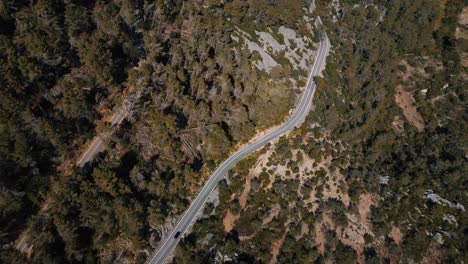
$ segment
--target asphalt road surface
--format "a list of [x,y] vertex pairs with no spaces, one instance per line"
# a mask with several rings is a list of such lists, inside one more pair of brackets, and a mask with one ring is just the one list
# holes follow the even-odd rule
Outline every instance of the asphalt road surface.
[[323,34],[317,56],[311,71],[305,91],[295,111],[287,121],[277,129],[243,148],[232,155],[219,166],[205,184],[195,199],[171,232],[160,245],[155,254],[148,259],[147,263],[156,264],[162,264],[172,252],[191,224],[196,221],[198,212],[202,210],[210,194],[215,188],[218,183],[234,165],[252,153],[258,150],[270,142],[300,125],[305,119],[312,105],[312,101],[315,90],[315,86],[314,77],[320,74],[325,65],[325,61],[330,49],[330,43],[327,36]]

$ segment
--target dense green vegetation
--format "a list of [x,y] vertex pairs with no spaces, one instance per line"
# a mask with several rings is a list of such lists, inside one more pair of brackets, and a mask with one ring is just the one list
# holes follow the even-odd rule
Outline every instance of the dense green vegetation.
[[[347,179],[353,198],[364,192],[377,192],[383,201],[371,212],[376,235],[387,234],[392,223],[405,230],[404,243],[398,254],[400,258],[419,260],[427,254],[426,249],[435,244],[434,237],[437,232],[450,232],[450,236],[444,236],[445,242],[441,246],[444,262],[456,262],[463,259],[465,244],[466,215],[463,210],[438,205],[424,199],[426,191],[432,190],[445,199],[463,204],[466,200],[463,188],[466,184],[466,149],[464,132],[467,128],[465,91],[463,87],[466,82],[455,46],[454,33],[458,23],[458,16],[463,6],[463,1],[451,1],[444,7],[446,16],[442,21],[442,27],[433,33],[435,20],[440,7],[439,1],[404,1],[398,2],[377,1],[376,4],[388,8],[384,20],[377,26],[372,26],[372,19],[378,19],[375,8],[353,9],[345,19],[346,23],[335,24],[327,23],[332,39],[344,54],[331,62],[328,71],[329,75],[316,98],[317,112],[316,118],[333,133],[333,137],[341,139],[350,144],[352,161],[347,170]],[[432,65],[440,61],[443,66],[432,72],[426,67],[427,76],[415,76],[415,81],[402,83],[406,89],[414,92],[418,109],[426,123],[424,131],[419,133],[413,125],[405,125],[403,134],[397,133],[391,124],[392,118],[403,111],[394,103],[395,88],[398,80],[395,75],[401,72],[401,60],[407,60],[412,65]],[[443,220],[445,214],[455,215],[459,225],[451,225]],[[379,186],[379,178],[383,176],[388,176],[390,180],[387,186]],[[343,74],[339,77],[330,70],[336,67]],[[337,87],[343,98],[334,95],[335,91],[332,87]],[[443,96],[441,101],[434,100],[439,94]],[[425,97],[420,91],[428,88]],[[350,39],[355,39],[357,43],[351,44]]]
[[[147,256],[143,250],[156,246],[162,235],[163,225],[182,213],[206,176],[238,143],[248,141],[255,131],[275,124],[287,114],[296,96],[290,80],[290,64],[275,68],[274,76],[255,68],[252,63],[254,55],[231,40],[234,25],[250,33],[255,28],[276,28],[282,25],[295,29],[304,28],[304,22],[296,21],[303,13],[301,1],[281,1],[273,5],[266,5],[264,1],[129,1],[63,1],[57,0],[19,1],[0,1],[0,197],[1,263],[23,263],[26,256],[15,249],[15,240],[24,238],[28,245],[33,247],[28,261],[36,263],[93,262],[113,262],[122,259],[142,263]],[[96,160],[82,168],[74,167],[74,163],[86,144],[99,132],[109,132],[110,126],[106,120],[125,98],[137,92],[142,92],[131,118],[113,131],[113,136],[105,142],[109,146]],[[302,30],[302,36],[312,33]],[[295,81],[301,81],[302,76],[296,76]]]
[[[329,58],[324,78],[317,78],[318,90],[314,100],[315,108],[299,132],[279,140],[261,173],[252,174],[250,170],[257,158],[241,163],[231,176],[229,185],[220,187],[220,204],[210,218],[199,221],[190,237],[185,239],[174,262],[182,264],[188,256],[200,263],[222,259],[235,262],[268,263],[273,257],[273,243],[281,241],[276,260],[280,263],[353,263],[359,258],[369,263],[419,262],[423,260],[433,263],[461,263],[465,260],[466,209],[466,135],[466,70],[462,67],[458,50],[465,48],[463,39],[455,39],[458,17],[466,1],[448,1],[445,6],[439,1],[374,1],[366,5],[360,1],[338,1],[333,6],[327,1],[316,1],[317,8],[315,12],[321,16],[334,51]],[[362,234],[363,242],[351,243],[356,249],[342,243],[348,237],[340,235],[347,226],[361,230],[353,215],[359,216],[360,199],[368,194],[376,195],[379,201],[372,205],[369,217],[371,228]],[[395,102],[396,88],[400,83],[415,99],[416,109],[424,121],[424,128],[420,131],[405,115],[405,110]],[[250,189],[245,208],[239,209],[237,204],[249,173],[260,187]],[[304,159],[311,160],[315,169],[325,158],[332,156],[328,171],[321,169],[311,172],[298,170]],[[227,212],[239,215],[229,233],[219,229]],[[331,184],[350,196],[350,205],[345,204],[346,199],[328,198]],[[317,242],[317,224],[323,225],[324,252]],[[270,223],[262,223],[273,210],[273,206],[279,206],[279,210]],[[394,124],[395,115],[405,121],[401,131]],[[428,197],[433,191],[446,202],[437,202]],[[443,16],[440,27],[434,27],[441,8]],[[312,194],[317,199],[316,207],[306,202]],[[310,230],[301,236],[301,224],[307,224]],[[338,173],[344,176],[344,181],[331,181]],[[401,231],[401,245],[397,235],[391,232],[397,228]],[[304,182],[298,186],[294,181],[305,176]],[[205,240],[208,233],[211,237],[208,243],[193,242]],[[357,253],[360,244],[363,253]]]
[[[443,5],[437,0],[315,1],[315,11],[308,13],[312,1],[290,0],[266,1],[261,0],[111,1],[3,0],[0,7],[0,263],[142,263],[164,235],[164,226],[169,226],[185,209],[208,175],[240,143],[245,143],[255,132],[281,121],[292,106],[297,95],[292,84],[303,85],[305,73],[294,69],[283,53],[271,55],[281,65],[270,72],[259,70],[254,64],[262,57],[234,40],[232,32],[245,32],[255,38],[257,31],[269,32],[282,44],[285,38],[277,32],[280,25],[295,30],[299,37],[318,38],[309,29],[304,15],[321,17],[333,47],[323,78],[318,78],[314,109],[301,128],[239,163],[219,186],[219,204],[208,203],[202,218],[182,241],[175,254],[174,263],[269,263],[274,257],[278,263],[354,263],[359,259],[370,263],[419,262],[426,256],[439,263],[459,263],[465,259],[466,205],[466,69],[462,67],[459,51],[466,46],[466,40],[455,38],[458,16],[467,1],[453,0]],[[74,165],[85,144],[101,131],[114,133],[106,141],[107,149],[83,168]],[[107,119],[124,100],[137,92],[142,92],[130,118],[111,130]],[[416,109],[423,121],[423,130],[416,127],[395,100],[398,85],[414,97]],[[369,206],[369,229],[358,222],[362,208],[361,199],[368,194],[377,197]],[[15,241],[22,238],[33,248],[27,255],[15,249]],[[358,229],[363,242],[349,243],[347,227]],[[224,218],[229,213],[236,217],[230,230],[226,230]],[[401,231],[401,242],[390,233],[396,228]],[[261,166],[256,163],[264,155],[269,155]],[[246,179],[250,179],[248,192],[244,195]],[[435,27],[439,14],[443,14],[439,27]],[[401,128],[395,125],[395,120],[402,120]],[[441,203],[429,197],[444,199]]]

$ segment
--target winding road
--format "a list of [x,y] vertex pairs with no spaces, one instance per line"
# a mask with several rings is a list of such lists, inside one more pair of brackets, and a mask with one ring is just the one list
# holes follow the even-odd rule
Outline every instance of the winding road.
[[[209,196],[219,182],[235,164],[252,153],[258,150],[270,142],[300,125],[305,119],[311,107],[316,85],[314,81],[314,77],[320,74],[324,67],[330,48],[330,42],[325,33],[321,37],[320,45],[317,56],[308,79],[307,85],[304,93],[294,112],[287,121],[275,130],[241,149],[236,152],[221,164],[210,177],[177,224],[174,228],[160,245],[153,255],[148,259],[147,263],[154,264],[162,264],[171,254],[187,230],[197,218],[197,214],[202,210]],[[320,17],[316,20],[320,23]]]

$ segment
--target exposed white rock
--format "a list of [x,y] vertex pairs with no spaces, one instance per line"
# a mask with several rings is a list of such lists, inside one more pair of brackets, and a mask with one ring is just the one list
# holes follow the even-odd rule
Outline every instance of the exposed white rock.
[[[339,0],[332,0],[330,4],[330,8],[331,7],[334,9],[335,13],[338,13],[340,10],[341,9]],[[337,15],[333,15],[333,21],[335,24],[338,20],[336,16]]]
[[282,51],[286,49],[286,46],[281,44],[269,33],[265,32],[261,32],[255,31],[256,33],[259,37],[264,49],[270,52],[277,53]]
[[315,0],[312,0],[308,10],[309,13],[313,13],[314,12],[316,8],[315,4]]
[[203,246],[204,245],[208,245],[213,236],[213,235],[212,233],[208,233],[204,238],[202,241]]
[[443,220],[447,221],[448,222],[453,225],[455,225],[455,227],[458,227],[458,224],[456,219],[453,215],[449,214],[445,214],[447,215],[444,215]]
[[299,37],[294,30],[281,26],[278,30],[278,34],[282,35],[283,39],[274,36],[273,31],[269,28],[267,32],[255,31],[255,37],[237,27],[231,37],[235,41],[240,43],[252,53],[258,53],[262,59],[254,62],[255,66],[259,69],[268,72],[280,64],[273,58],[276,58],[284,56],[296,70],[302,70],[309,71],[312,64],[314,56],[313,41],[308,37]]
[[209,196],[207,200],[207,203],[212,203],[215,208],[219,205],[219,189],[220,188],[216,187]]
[[252,52],[256,52],[255,51],[259,53],[262,59],[261,61],[259,60],[255,62],[256,65],[258,69],[263,70],[269,72],[275,67],[279,65],[269,54],[256,43],[248,40],[246,39],[245,41],[248,49]]
[[275,67],[279,65],[267,52],[267,51],[258,44],[251,39],[253,39],[251,35],[237,27],[236,26],[233,34],[231,34],[231,39],[243,45],[243,48],[247,48],[251,53],[257,53],[261,56],[261,60],[257,60],[252,63],[260,70],[263,70],[269,72]]
[[445,206],[449,206],[449,207],[457,209],[463,211],[461,212],[465,212],[465,209],[463,205],[457,202],[458,203],[452,203],[452,202],[448,200],[443,198],[431,190],[427,190],[425,193],[425,197],[426,199],[438,204]]
[[223,255],[221,252],[217,251],[216,252],[216,256],[214,260],[214,263],[222,263],[231,262],[232,260],[232,258],[231,257],[227,255]]
[[234,41],[239,42],[239,37],[233,34],[231,34],[231,37]]
[[311,43],[311,40],[308,38],[299,38],[294,30],[281,26],[278,32],[284,36],[285,43],[289,49],[286,52],[286,57],[296,69],[300,68],[307,71],[310,67],[310,61],[314,54],[311,49],[307,48],[307,44]]
[[388,176],[380,176],[379,179],[379,184],[383,185],[387,185],[390,179],[390,177]]
[[435,241],[439,244],[442,245],[444,242],[442,235],[440,233],[436,233],[434,236]]

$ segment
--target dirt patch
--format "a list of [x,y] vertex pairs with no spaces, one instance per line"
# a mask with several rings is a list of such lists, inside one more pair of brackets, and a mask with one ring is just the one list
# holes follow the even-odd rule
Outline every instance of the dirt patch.
[[241,209],[245,208],[248,194],[249,194],[250,190],[250,184],[253,177],[252,174],[249,174],[246,178],[246,182],[245,182],[243,191],[240,197],[239,196],[239,201],[240,207]]
[[349,225],[342,230],[338,229],[336,230],[337,234],[341,234],[341,240],[343,244],[348,245],[358,252],[361,258],[364,250],[365,245],[365,241],[364,236],[367,234],[371,236],[375,236],[372,231],[372,226],[369,219],[370,219],[371,206],[378,204],[378,196],[374,194],[367,193],[360,195],[358,205],[357,203],[358,212],[358,216],[351,214],[347,214]]
[[250,192],[251,187],[250,185],[253,178],[260,174],[263,168],[266,167],[266,163],[267,163],[270,156],[272,155],[274,147],[274,142],[269,149],[257,159],[257,161],[253,168],[251,168],[248,175],[247,175],[243,190],[239,198],[240,209],[244,209],[245,207],[247,202],[247,198]]
[[236,215],[232,214],[230,210],[228,210],[224,218],[223,219],[224,230],[226,233],[230,232],[233,228],[235,222],[239,219],[240,215],[238,214]]
[[457,27],[455,30],[455,38],[458,39],[468,39],[468,30],[466,28],[462,27]]
[[401,231],[398,227],[392,226],[392,229],[389,234],[389,237],[393,239],[397,245],[401,245],[401,243],[403,239],[403,233]]
[[400,76],[402,80],[406,82],[406,81],[410,80],[410,77],[414,75],[417,71],[417,69],[411,66],[406,60],[402,60],[400,63],[400,65],[404,66],[405,70],[405,72],[400,73],[399,76]]
[[440,8],[437,16],[436,19],[434,26],[434,31],[436,31],[440,28],[442,24],[442,20],[445,16],[445,6],[447,2],[447,0],[440,0]]
[[[468,7],[464,7],[460,16],[459,21],[459,25],[456,29],[455,36],[457,39],[461,39],[468,40]],[[462,66],[466,68],[467,66],[468,68],[468,52],[466,52],[459,48],[459,52]]]
[[276,263],[277,261],[277,257],[279,254],[281,248],[284,242],[286,236],[288,232],[289,231],[286,231],[279,240],[275,241],[272,245],[272,258],[270,262],[270,264]]
[[346,215],[348,219],[348,225],[345,227],[336,226],[330,216],[332,212],[328,211],[323,211],[322,220],[314,225],[315,233],[315,242],[319,251],[323,254],[325,253],[326,238],[325,234],[326,230],[335,230],[336,236],[342,243],[351,247],[358,253],[359,259],[358,263],[364,263],[363,256],[364,249],[366,245],[364,237],[367,234],[373,237],[372,226],[369,219],[372,204],[377,206],[378,196],[374,194],[362,194],[357,205],[358,210],[358,214],[348,213]]
[[425,123],[421,115],[417,110],[416,105],[415,106],[416,101],[413,96],[410,92],[406,91],[402,85],[397,85],[395,97],[395,101],[402,110],[404,115],[409,122],[414,126],[415,126],[418,132],[422,132],[425,127]]
[[324,188],[323,187],[322,196],[320,199],[316,197],[317,193],[314,188],[310,193],[310,198],[304,201],[304,204],[311,204],[311,207],[309,207],[309,212],[314,212],[319,208],[319,200],[326,201],[332,198],[336,199],[342,202],[347,208],[351,202],[347,191],[348,187],[344,177],[338,170],[331,172],[327,169],[331,166],[332,157],[330,156],[321,160],[311,171],[317,171],[323,168],[327,173],[329,179],[325,182],[320,182],[319,185],[329,186]]
[[[262,228],[269,224],[278,214],[281,210],[281,208],[279,204],[275,204],[272,208],[269,215],[262,220]],[[253,233],[249,235],[243,236],[239,236],[239,239],[240,241],[244,241],[252,239],[256,236],[257,236],[258,232],[261,229],[259,229]],[[237,217],[238,218],[233,221],[236,221],[239,217],[239,215],[233,217]]]
[[442,253],[439,247],[433,243],[427,250],[425,255],[421,261],[420,264],[438,264],[442,263]]
[[334,224],[330,217],[329,218],[328,214],[324,213],[322,216],[322,221],[317,223],[316,222],[314,227],[315,231],[315,245],[316,243],[318,249],[321,254],[325,254],[325,247],[327,240],[326,242],[325,231],[328,229],[334,229]]
[[[461,63],[463,67],[468,68],[468,52],[460,51],[460,55]],[[468,33],[467,34],[468,36]]]
[[370,212],[371,210],[371,206],[376,205],[378,204],[377,195],[368,193],[367,193],[360,195],[360,197],[358,206],[358,210],[360,218],[360,222],[367,226],[369,230],[371,226],[371,225],[369,221]]
[[268,224],[277,216],[281,209],[280,205],[279,204],[275,204],[272,208],[269,215],[265,218],[262,221],[262,225],[264,226]]
[[[137,253],[134,250],[133,244],[130,239],[129,239],[123,235],[120,235],[120,236],[116,238],[111,242],[106,245],[105,248],[101,249],[98,254],[100,261],[105,262],[121,262],[122,259],[125,258],[126,252],[128,253],[128,251]],[[136,257],[139,254],[135,254]]]
[[315,244],[317,245],[318,249],[321,254],[324,254],[325,250],[325,245],[326,241],[324,232],[323,231],[323,223],[316,223],[314,227],[315,231]]
[[[461,14],[459,18],[459,25],[456,29],[455,34],[456,39],[461,39],[468,40],[468,7],[464,7]],[[468,67],[468,52],[463,51],[460,47],[459,52],[462,66],[464,67]]]
[[365,242],[364,235],[369,232],[371,232],[365,224],[361,223],[356,215],[352,214],[347,214],[349,225],[345,228],[340,228],[336,229],[336,232],[340,238],[342,243],[351,247],[360,255],[363,253]]
[[284,242],[285,238],[289,231],[289,224],[292,222],[291,217],[288,217],[288,218],[285,224],[286,229],[281,238],[273,243],[272,246],[272,258],[270,262],[269,262],[270,264],[277,263],[277,257]]
[[242,241],[244,241],[252,239],[259,233],[257,231],[252,234],[244,236],[239,236],[239,240]]
[[395,116],[392,122],[392,126],[394,130],[398,135],[402,135],[404,131],[404,121],[399,115]]
[[301,225],[301,231],[299,235],[295,237],[296,241],[300,239],[306,235],[309,234],[310,231],[309,226],[307,223],[302,222]]
[[464,7],[460,16],[459,23],[459,24],[464,26],[468,26],[468,6],[466,7]]

